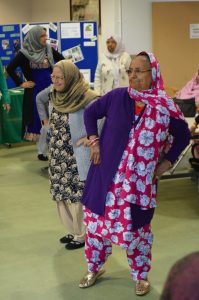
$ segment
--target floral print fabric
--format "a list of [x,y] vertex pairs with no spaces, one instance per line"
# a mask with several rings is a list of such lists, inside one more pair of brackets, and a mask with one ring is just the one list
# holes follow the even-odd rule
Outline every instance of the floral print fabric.
[[68,122],[68,113],[61,113],[53,109],[51,116],[50,122],[49,141],[49,168],[50,190],[54,200],[59,201],[63,200],[72,203],[80,202],[84,186],[84,183],[80,181],[78,173],[76,161],[73,150],[71,138],[70,130]]
[[130,133],[128,144],[124,152],[115,176],[106,196],[105,209],[105,216],[100,216],[91,212],[89,209],[85,208],[85,223],[86,223],[88,232],[98,235],[109,240],[115,244],[119,245],[126,250],[134,240],[135,232],[139,232],[139,230],[133,232],[133,221],[131,211],[131,203],[137,203],[137,197],[136,193],[140,191],[140,206],[144,209],[154,207],[156,206],[156,183],[154,183],[151,193],[150,198],[145,194],[146,188],[142,181],[137,180],[138,176],[145,176],[147,172],[150,175],[145,177],[148,178],[148,185],[152,187],[152,179],[151,170],[153,170],[153,164],[146,165],[145,161],[153,156],[154,151],[150,150],[143,155],[143,151],[140,151],[140,156],[137,164],[135,164],[134,156],[131,154],[133,142],[133,137],[135,129],[134,126]]
[[[126,251],[128,263],[131,269],[131,273],[133,280],[137,280],[146,279],[151,267],[151,255],[152,235],[149,224],[145,226],[134,233],[134,239]],[[103,265],[107,261],[108,256],[112,254],[112,244],[110,240],[103,238],[88,231],[86,235],[85,248],[85,253],[88,265],[88,272],[97,272]]]

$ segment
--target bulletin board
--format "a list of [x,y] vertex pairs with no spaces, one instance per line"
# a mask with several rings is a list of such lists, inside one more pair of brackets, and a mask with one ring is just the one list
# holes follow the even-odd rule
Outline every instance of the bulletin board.
[[[98,60],[98,49],[97,26],[97,22],[91,21],[86,22],[51,22],[29,23],[10,25],[0,25],[0,57],[1,57],[3,66],[6,67],[18,52],[27,33],[34,25],[41,25],[47,29],[47,35],[49,36],[48,43],[57,50],[62,53],[65,58],[70,59],[74,62],[83,74],[87,82],[93,83]],[[8,88],[15,87],[15,84],[11,78],[7,78],[7,82]],[[23,76],[20,69],[16,70],[20,76]]]
[[61,50],[64,57],[70,59],[74,62],[84,75],[87,81],[94,82],[94,77],[96,68],[98,61],[98,51],[97,28],[97,22],[92,22],[86,21],[88,22],[61,22],[60,25]]
[[152,3],[152,17],[153,39],[153,50],[160,63],[161,69],[166,87],[174,87],[175,89],[179,89],[185,85],[192,77],[199,67],[199,38],[191,38],[190,28],[190,24],[199,24],[199,2],[165,2],[161,3]]
[[[18,24],[7,24],[5,25],[0,25],[0,56],[4,69],[4,71],[6,67],[19,51],[21,47],[21,36],[20,25]],[[9,88],[15,87],[15,85],[11,78],[7,77],[6,72],[5,75],[7,79],[7,84]],[[15,70],[17,71],[20,76],[22,76],[20,69]]]

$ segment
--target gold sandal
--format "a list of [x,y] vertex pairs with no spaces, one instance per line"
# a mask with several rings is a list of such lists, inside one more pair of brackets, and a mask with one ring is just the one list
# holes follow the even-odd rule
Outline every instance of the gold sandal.
[[102,269],[97,272],[87,272],[81,280],[79,284],[79,287],[82,288],[86,288],[91,286],[95,284],[95,283],[98,278],[99,277],[105,273],[105,270]]
[[150,290],[150,282],[147,280],[137,280],[136,282],[135,291],[136,295],[141,296],[147,294]]

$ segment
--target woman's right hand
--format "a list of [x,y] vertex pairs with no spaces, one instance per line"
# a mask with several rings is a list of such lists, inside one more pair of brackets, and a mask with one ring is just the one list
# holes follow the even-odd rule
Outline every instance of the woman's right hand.
[[27,81],[23,82],[20,86],[20,87],[25,88],[33,88],[35,85],[36,84],[32,81]]
[[97,144],[91,147],[90,146],[91,151],[90,160],[91,162],[92,160],[93,164],[100,164],[101,160],[100,159],[100,146],[98,142]]
[[42,120],[42,125],[47,126],[49,125],[49,119],[46,119]]
[[8,112],[9,112],[11,108],[10,104],[6,103],[4,103],[3,106],[4,110]]

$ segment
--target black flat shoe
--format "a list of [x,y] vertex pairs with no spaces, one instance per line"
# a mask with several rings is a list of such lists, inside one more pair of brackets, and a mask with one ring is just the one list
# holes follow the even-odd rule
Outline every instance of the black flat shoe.
[[81,242],[73,240],[71,242],[65,245],[65,247],[67,250],[71,250],[78,249],[84,247],[85,243],[86,242]]
[[59,242],[60,240],[60,243],[67,244],[71,242],[74,238],[74,236],[70,234],[67,235],[61,238],[60,238]]
[[44,154],[38,154],[38,156],[37,156],[39,160],[44,161],[48,161],[48,157],[43,155]]

